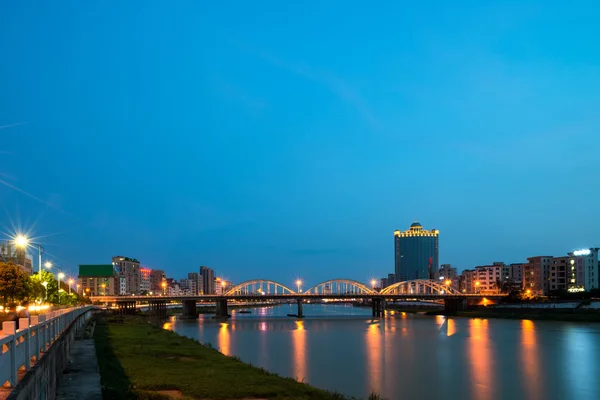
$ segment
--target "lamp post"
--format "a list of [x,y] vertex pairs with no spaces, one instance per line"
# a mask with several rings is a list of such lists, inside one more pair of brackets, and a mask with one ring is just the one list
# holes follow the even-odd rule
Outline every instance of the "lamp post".
[[26,249],[28,245],[36,246],[38,250],[38,273],[40,273],[42,269],[42,259],[43,247],[41,244],[37,243],[30,242],[30,240],[25,236],[20,234],[15,237],[14,242],[16,246],[21,248]]
[[301,286],[302,282],[299,278],[297,281],[296,279],[297,291],[299,293],[301,293]]
[[48,283],[49,282],[46,281],[42,282],[42,284],[45,288],[45,299],[43,300],[47,301],[47,289]]
[[479,294],[479,290],[480,282],[478,281],[475,282],[476,289],[476,293]]
[[375,290],[376,285],[377,281],[374,279],[372,279],[370,283],[371,283],[372,289]]
[[71,277],[68,282],[69,286],[69,295],[71,295],[71,289],[74,282],[74,281]]
[[49,261],[47,261],[44,265],[48,270],[55,268],[57,271],[57,275],[56,273],[58,283],[57,290],[58,303],[60,304],[60,285],[61,281],[65,276],[60,267],[56,266],[52,266],[54,265]]
[[167,286],[166,282],[163,281],[161,285],[163,289],[163,296],[167,295],[166,294],[166,286]]

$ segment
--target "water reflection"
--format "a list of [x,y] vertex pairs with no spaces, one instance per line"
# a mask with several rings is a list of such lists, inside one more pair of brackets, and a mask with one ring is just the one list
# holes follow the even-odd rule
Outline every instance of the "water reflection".
[[222,353],[226,355],[230,355],[230,333],[228,329],[228,324],[226,323],[221,323],[218,335],[218,345],[221,352]]
[[566,345],[564,349],[566,352],[562,371],[567,377],[566,381],[570,384],[567,387],[573,398],[584,399],[598,399],[598,355],[593,353],[591,349],[598,345],[598,333],[595,335],[588,331],[587,327],[573,324],[568,327],[564,341]]
[[493,384],[495,379],[490,344],[488,326],[488,320],[476,319],[472,319],[470,326],[470,340],[468,345],[472,380],[472,394],[474,399],[491,399],[495,398],[495,392]]
[[307,379],[306,372],[306,331],[304,325],[304,321],[297,319],[295,328],[292,332],[293,338],[293,343],[294,353],[292,358],[293,362],[294,372],[296,380],[300,381],[304,381]]
[[540,367],[536,333],[534,322],[529,320],[521,320],[521,363],[523,367],[524,381],[525,390],[527,395],[526,397],[533,400],[538,399],[544,399],[541,395],[541,388],[538,376]]
[[456,332],[456,322],[452,319],[448,319],[447,322],[447,332],[446,332],[448,337],[454,335]]
[[377,393],[381,393],[382,369],[382,335],[380,325],[379,323],[371,323],[367,330],[365,340],[366,346],[367,368],[366,379],[367,377],[367,385],[371,385],[371,390]]

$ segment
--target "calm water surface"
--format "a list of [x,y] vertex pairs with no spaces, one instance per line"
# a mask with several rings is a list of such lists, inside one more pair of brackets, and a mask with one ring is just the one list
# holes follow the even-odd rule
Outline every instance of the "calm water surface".
[[342,305],[305,305],[306,319],[298,321],[285,315],[296,312],[295,306],[252,309],[252,314],[234,313],[228,323],[222,323],[205,316],[196,321],[183,321],[172,318],[165,328],[212,345],[225,354],[238,356],[244,361],[316,386],[363,398],[374,391],[389,399],[540,399],[600,399],[600,324],[540,321],[430,317],[389,312],[383,320],[370,319],[371,310]]

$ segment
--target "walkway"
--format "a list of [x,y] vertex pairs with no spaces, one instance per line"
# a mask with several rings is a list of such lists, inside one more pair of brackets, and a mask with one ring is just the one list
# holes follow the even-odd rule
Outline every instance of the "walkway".
[[100,376],[93,337],[93,333],[96,321],[92,319],[90,324],[77,336],[72,348],[68,365],[59,380],[56,399],[61,400],[102,400]]

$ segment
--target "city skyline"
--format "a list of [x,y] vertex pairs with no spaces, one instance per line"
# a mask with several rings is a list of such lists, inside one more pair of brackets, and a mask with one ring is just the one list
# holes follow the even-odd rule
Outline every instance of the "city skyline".
[[597,13],[531,1],[496,5],[453,5],[432,10],[424,5],[389,3],[385,16],[367,7],[344,6],[345,18],[338,22],[338,5],[325,4],[302,7],[273,3],[264,14],[244,3],[233,9],[217,4],[190,4],[187,10],[153,2],[142,10],[123,3],[109,13],[101,4],[39,4],[35,11],[20,3],[0,6],[0,35],[12,39],[0,43],[2,54],[16,62],[0,64],[0,196],[4,208],[0,226],[6,236],[21,230],[44,243],[47,258],[75,272],[79,263],[106,264],[115,253],[137,256],[145,267],[164,270],[177,279],[205,264],[236,282],[255,277],[255,271],[284,283],[300,278],[318,282],[336,275],[364,281],[394,271],[390,232],[415,220],[441,231],[439,262],[464,270],[498,261],[521,264],[534,255],[558,255],[600,245],[597,231],[600,159],[590,150],[600,145],[600,119],[594,109],[600,100],[600,86],[594,66],[599,64]]

